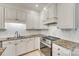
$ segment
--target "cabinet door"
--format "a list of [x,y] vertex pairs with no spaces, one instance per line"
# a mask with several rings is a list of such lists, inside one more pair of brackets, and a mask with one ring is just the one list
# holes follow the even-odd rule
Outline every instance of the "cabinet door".
[[30,38],[26,39],[26,46],[27,52],[29,52],[35,50],[34,47],[34,38]]
[[35,49],[40,49],[40,37],[35,37]]
[[53,48],[52,51],[52,55],[54,56],[58,56],[58,49],[57,45],[53,44],[52,47]]
[[56,12],[57,14],[56,9],[56,4],[50,4],[52,5],[48,6],[48,11],[47,12],[48,16],[47,17],[48,19],[52,19],[57,16]]
[[54,57],[55,56],[70,56],[71,55],[71,51],[70,50],[60,46],[53,43],[52,47],[53,46],[52,52]]
[[47,21],[47,17],[48,13],[47,15],[47,10],[42,10],[40,14],[40,28],[43,29],[47,29],[49,28],[45,25],[43,24]]
[[16,19],[16,9],[10,8],[5,8],[5,21],[8,22],[14,22]]
[[3,51],[2,56],[15,56],[16,55],[15,52],[15,45],[11,45],[13,44],[9,45],[8,45],[4,52]]
[[19,10],[17,10],[17,20],[22,23],[26,23],[26,12]]
[[57,5],[57,10],[58,22],[58,27],[61,29],[71,29],[75,28],[75,15],[74,17],[75,13],[75,7],[73,6],[76,6],[72,3],[61,3]]
[[2,7],[0,7],[0,29],[4,29],[5,25],[5,18],[4,15],[5,17],[4,12],[4,8]]
[[16,55],[21,55],[21,54],[29,52],[34,50],[34,39],[32,38],[28,38],[30,39],[26,39],[16,40]]
[[25,46],[26,42],[23,40],[25,39],[20,39],[22,40],[16,40],[16,45],[15,43],[16,49],[16,55],[19,55],[27,52],[26,49],[26,44]]
[[6,48],[4,52],[3,51],[2,56],[15,56],[16,55],[15,50],[15,41],[6,41],[2,43],[4,49],[5,48]]
[[27,29],[40,29],[40,19],[39,21],[40,17],[40,16],[38,12],[32,11],[28,11],[27,14],[27,19],[26,23],[27,25]]

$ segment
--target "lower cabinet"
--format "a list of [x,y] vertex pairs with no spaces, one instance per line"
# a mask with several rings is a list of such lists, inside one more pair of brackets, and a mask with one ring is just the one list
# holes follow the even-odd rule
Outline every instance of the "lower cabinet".
[[33,49],[39,49],[40,51],[40,41],[41,37],[35,37],[35,46],[34,44],[35,48]]
[[32,37],[34,38],[21,39],[11,41],[7,41],[3,42],[2,43],[3,46],[1,47],[6,48],[3,54],[1,55],[4,56],[13,56],[17,55],[17,56],[22,54],[30,52],[37,49],[40,49],[40,37]]
[[15,53],[16,51],[16,55],[18,55],[22,54],[26,52],[26,41],[25,43],[24,39],[20,39],[22,40],[16,40],[16,44],[15,45],[16,49]]
[[53,53],[52,55],[55,56],[71,56],[71,50],[65,48],[60,46],[53,43],[52,47],[53,45],[52,49],[53,48],[52,54]]
[[35,50],[34,47],[35,45],[34,40],[36,39],[32,38],[30,38],[26,40],[26,46],[27,52],[29,52]]
[[7,49],[5,49],[5,50],[2,54],[2,56],[15,56],[16,55],[15,50],[15,41],[6,41],[2,42],[2,47]]

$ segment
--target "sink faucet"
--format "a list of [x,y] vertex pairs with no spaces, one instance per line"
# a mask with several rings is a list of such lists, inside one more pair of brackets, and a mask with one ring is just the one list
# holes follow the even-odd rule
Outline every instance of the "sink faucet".
[[20,35],[18,31],[16,31],[15,34],[17,38],[21,36]]

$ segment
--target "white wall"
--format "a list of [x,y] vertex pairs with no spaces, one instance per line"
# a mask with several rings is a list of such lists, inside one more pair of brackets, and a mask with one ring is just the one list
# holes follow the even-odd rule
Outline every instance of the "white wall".
[[68,31],[57,29],[57,27],[52,25],[48,27],[50,28],[49,29],[48,34],[54,36],[61,38],[65,40],[70,40],[71,41],[78,42],[79,44],[79,29],[74,31],[75,30],[69,31]]
[[46,30],[30,30],[25,32],[29,35],[37,34],[41,34],[48,35],[47,33],[49,32]]

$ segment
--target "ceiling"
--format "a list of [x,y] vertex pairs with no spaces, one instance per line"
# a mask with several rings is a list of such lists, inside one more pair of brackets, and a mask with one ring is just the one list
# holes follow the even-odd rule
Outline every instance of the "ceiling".
[[[37,11],[41,11],[44,7],[48,6],[50,3],[10,3],[10,4],[24,8],[33,10]],[[35,5],[39,5],[39,7],[35,7]]]

